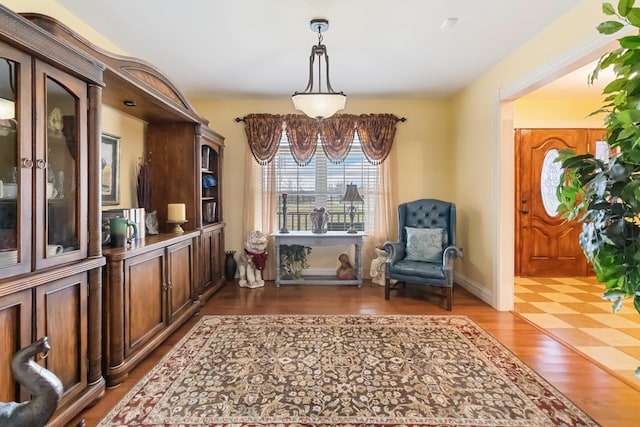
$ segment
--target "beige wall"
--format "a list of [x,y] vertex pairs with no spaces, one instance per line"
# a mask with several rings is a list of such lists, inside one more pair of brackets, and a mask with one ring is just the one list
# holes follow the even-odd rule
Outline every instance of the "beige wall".
[[[450,137],[451,117],[448,101],[442,100],[368,100],[348,99],[346,113],[358,114],[367,113],[390,113],[408,120],[403,123],[398,123],[396,138],[392,152],[395,174],[393,192],[398,201],[402,202],[425,197],[451,199],[453,163],[451,153],[452,146]],[[289,98],[274,100],[192,100],[192,104],[199,113],[210,120],[210,127],[225,136],[224,169],[224,219],[227,224],[225,240],[227,249],[239,250],[244,240],[242,228],[244,175],[245,161],[248,148],[243,124],[234,122],[235,117],[242,117],[251,113],[264,113],[283,114],[295,112]],[[331,260],[331,265],[335,264],[335,260]],[[368,264],[364,269],[368,271]]]
[[560,99],[528,99],[526,96],[517,100],[513,103],[514,115],[514,128],[597,128],[603,126],[603,114],[590,116],[591,113],[598,110],[602,106],[602,101],[599,97],[591,99],[572,99],[568,98]]
[[[500,273],[513,268],[513,241],[502,241],[499,236],[513,236],[513,139],[506,138],[502,143],[509,146],[500,146],[500,129],[499,102],[501,88],[524,80],[535,71],[582,46],[597,36],[595,28],[603,19],[600,2],[584,0],[557,21],[458,94],[454,99],[454,108],[456,115],[454,134],[455,189],[454,193],[459,212],[458,233],[460,244],[465,249],[465,260],[459,264],[460,279],[479,294],[483,294],[489,302],[498,305],[496,292],[499,287],[498,279],[509,280]],[[503,215],[505,211],[511,213],[511,217]]]
[[102,209],[125,208],[137,207],[136,183],[137,177],[137,169],[138,161],[142,158],[144,150],[145,132],[145,122],[133,117],[124,114],[114,109],[107,106],[102,106],[102,132],[120,138],[120,161],[119,178],[120,188],[120,204],[116,206],[112,205],[106,206]]

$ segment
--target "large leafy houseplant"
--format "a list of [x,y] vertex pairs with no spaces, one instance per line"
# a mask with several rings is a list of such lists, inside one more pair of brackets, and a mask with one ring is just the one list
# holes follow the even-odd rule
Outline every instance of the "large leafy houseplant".
[[280,245],[281,274],[283,278],[290,279],[295,278],[297,279],[301,277],[301,273],[303,269],[309,268],[307,257],[311,252],[312,248],[308,246],[298,245]]
[[[601,71],[611,67],[617,77],[602,90],[605,96],[602,108],[592,114],[605,113],[606,139],[613,154],[608,161],[597,159],[591,154],[576,154],[570,150],[562,150],[559,157],[564,171],[557,192],[560,203],[559,211],[567,218],[581,220],[583,227],[580,236],[580,244],[587,258],[592,264],[598,280],[605,284],[604,299],[612,301],[614,313],[619,311],[625,299],[632,298],[636,310],[640,313],[640,30],[619,38],[619,48],[602,56],[589,78],[592,84]],[[612,34],[631,28],[640,29],[640,8],[634,7],[635,0],[619,0],[616,8],[611,3],[604,3],[602,10],[610,19],[600,24],[597,28],[601,34]],[[635,374],[640,375],[640,367]]]

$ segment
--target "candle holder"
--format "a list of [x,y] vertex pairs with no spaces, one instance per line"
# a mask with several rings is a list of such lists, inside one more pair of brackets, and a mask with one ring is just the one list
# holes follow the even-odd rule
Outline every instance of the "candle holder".
[[171,232],[177,234],[183,234],[184,232],[183,227],[182,229],[181,225],[189,221],[185,220],[168,220],[167,223],[169,224],[173,224],[174,226]]
[[282,208],[283,224],[281,230],[280,228],[280,233],[285,234],[290,232],[287,228],[287,194],[283,194],[282,197]]

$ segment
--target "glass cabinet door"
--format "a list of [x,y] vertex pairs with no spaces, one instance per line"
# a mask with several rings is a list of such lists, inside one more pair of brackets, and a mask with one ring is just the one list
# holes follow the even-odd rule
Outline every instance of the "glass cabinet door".
[[37,115],[45,120],[38,119],[35,168],[37,205],[42,208],[38,211],[36,226],[38,231],[36,265],[38,267],[86,256],[86,227],[87,221],[81,207],[87,205],[81,200],[87,196],[82,191],[87,182],[81,182],[82,171],[86,169],[86,160],[82,142],[86,136],[86,130],[79,115],[86,111],[86,85],[82,82],[41,63],[37,63],[36,68],[37,83],[36,88],[37,93],[42,93],[44,102],[38,102],[36,108],[43,111]]
[[31,229],[30,204],[31,171],[30,167],[31,149],[31,140],[30,136],[31,118],[30,105],[31,91],[30,56],[0,43],[0,278],[29,271],[31,258],[30,234]]

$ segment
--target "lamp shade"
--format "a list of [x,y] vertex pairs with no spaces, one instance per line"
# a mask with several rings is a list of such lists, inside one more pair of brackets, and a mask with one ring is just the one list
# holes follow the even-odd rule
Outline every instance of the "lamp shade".
[[294,108],[299,111],[312,118],[319,120],[330,117],[339,111],[345,108],[347,96],[342,93],[328,93],[312,92],[310,93],[295,93],[292,97]]
[[348,184],[347,187],[346,191],[342,199],[341,198],[341,202],[363,202],[362,198],[358,192],[357,187],[357,185],[353,184]]
[[15,102],[5,99],[0,97],[0,120],[12,119],[16,117],[15,110]]

